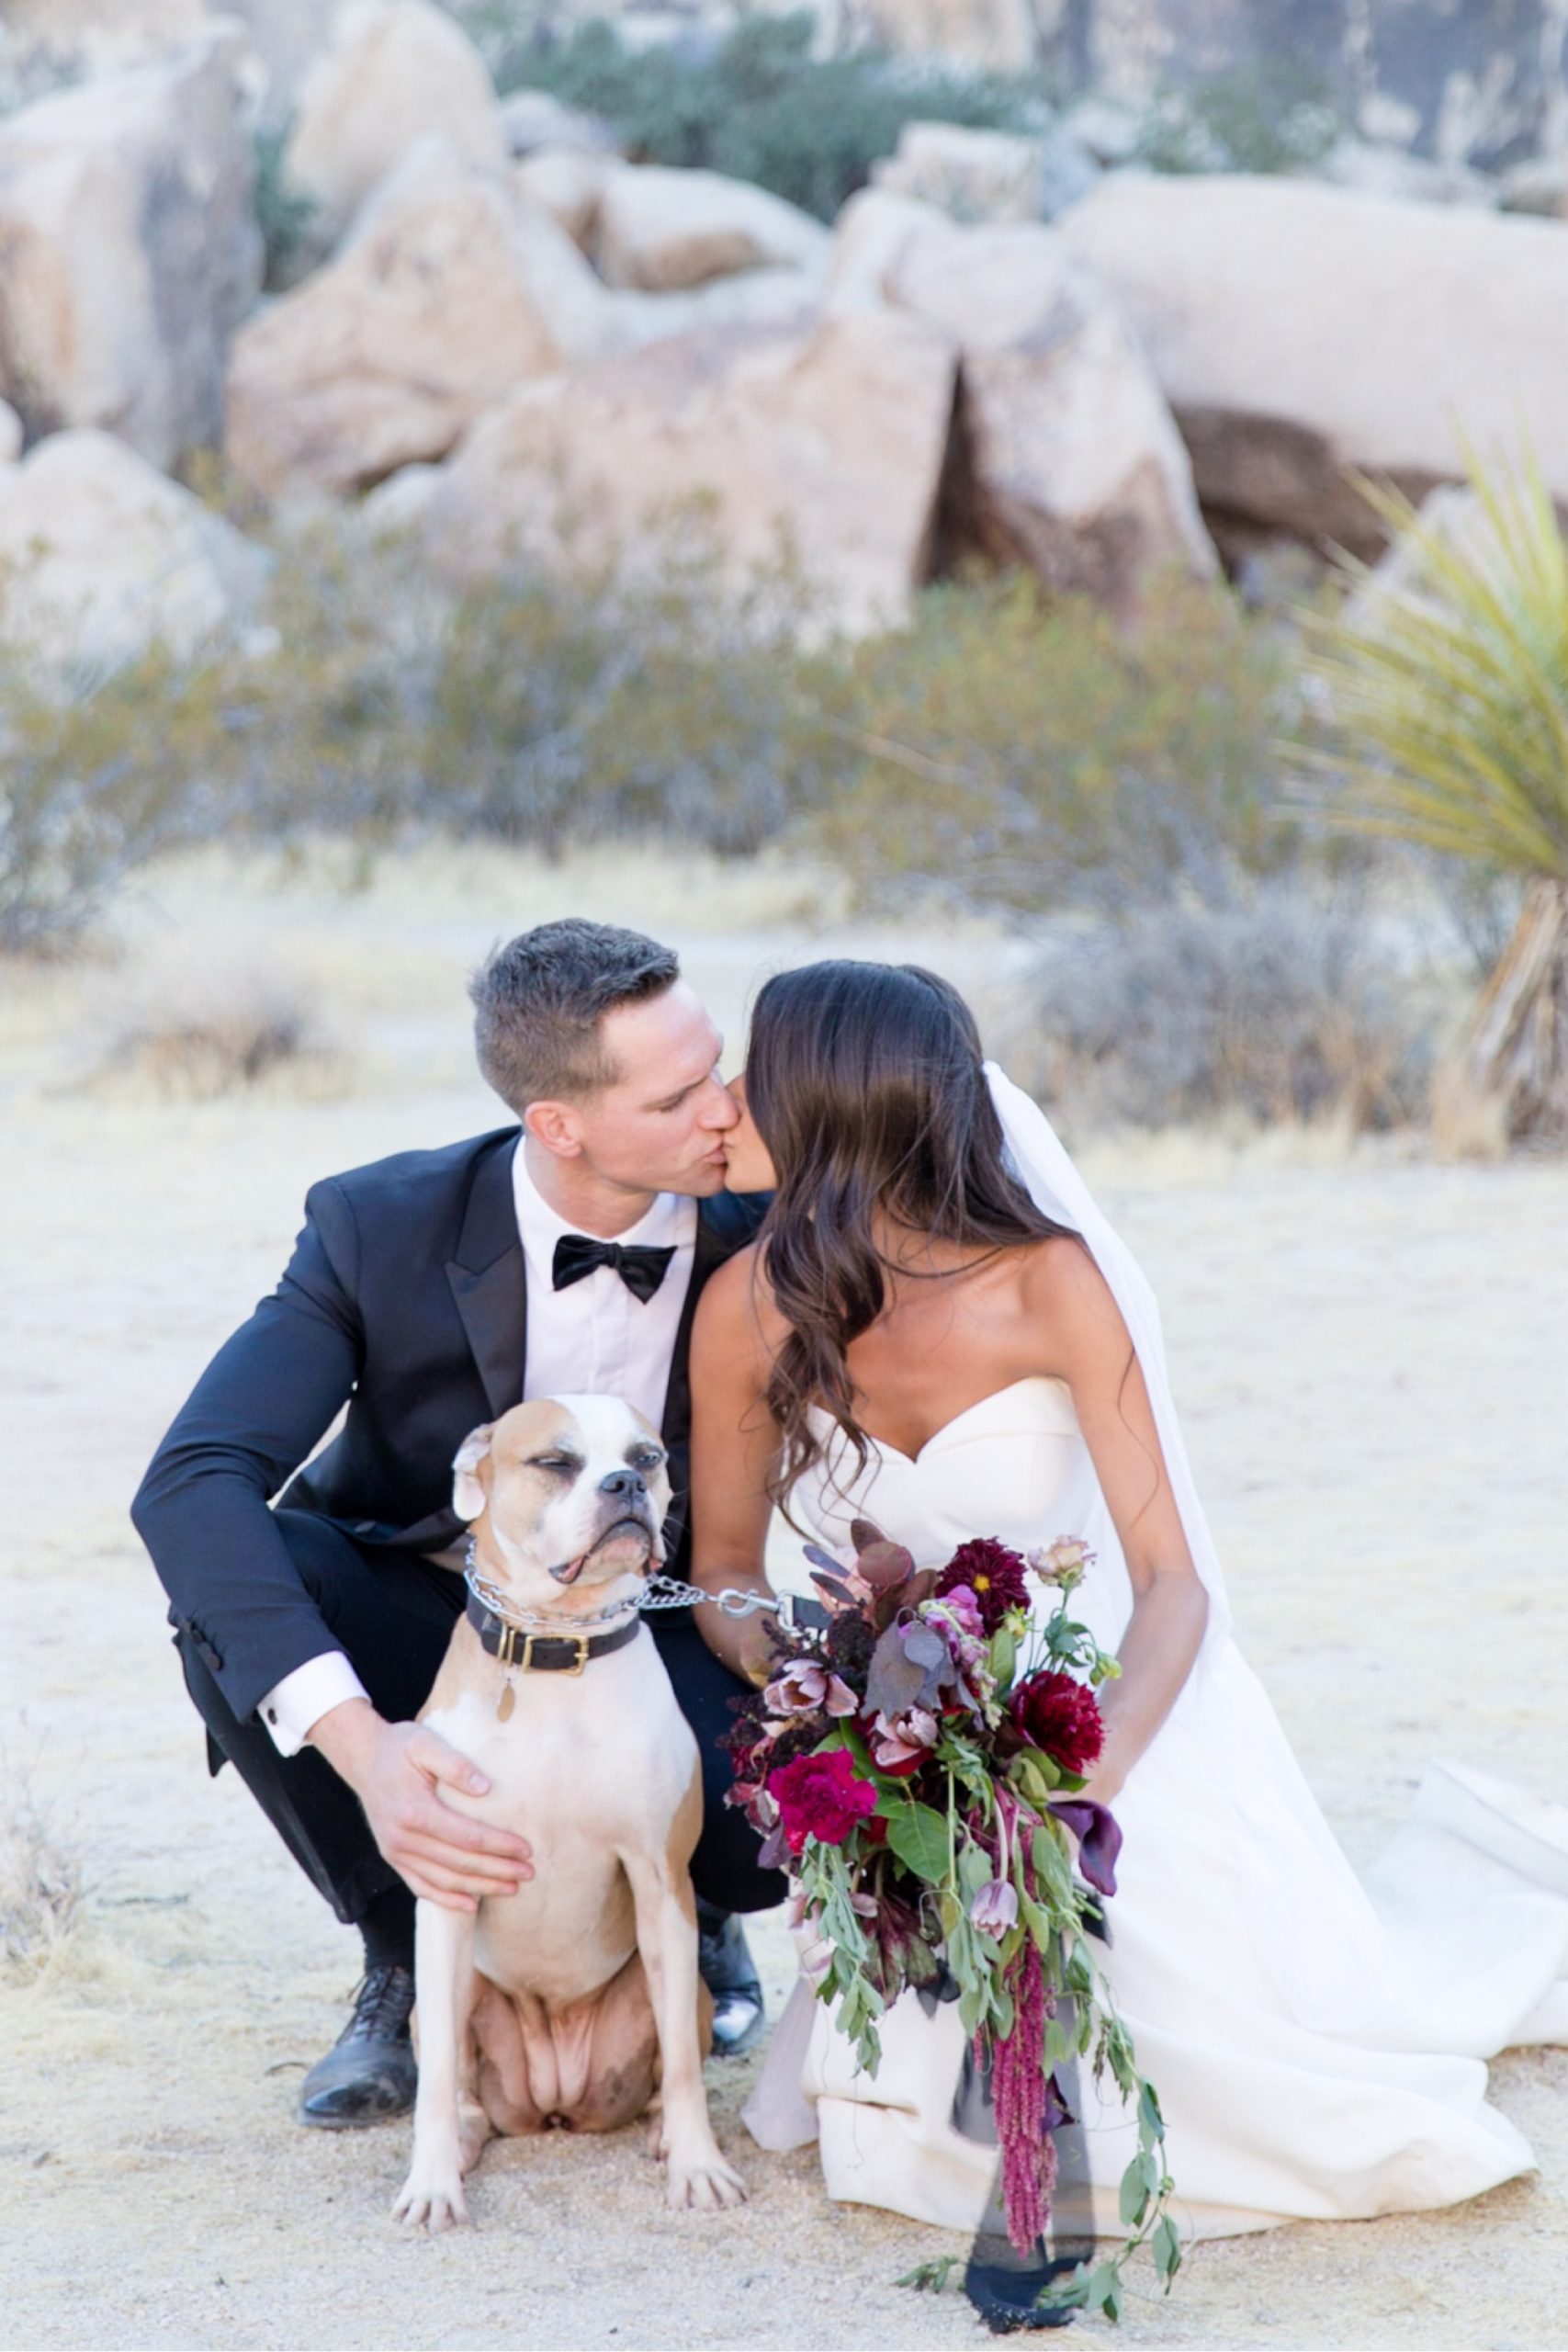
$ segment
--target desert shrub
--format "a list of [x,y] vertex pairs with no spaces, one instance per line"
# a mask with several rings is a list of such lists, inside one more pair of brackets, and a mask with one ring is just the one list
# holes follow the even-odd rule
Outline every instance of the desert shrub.
[[975,75],[928,63],[915,69],[866,51],[820,59],[811,54],[815,20],[800,15],[747,17],[724,39],[633,50],[606,21],[583,23],[558,40],[536,33],[495,51],[500,87],[536,86],[604,119],[637,160],[711,169],[761,185],[828,221],[869,178],[872,163],[893,153],[906,121],[930,118],[975,127],[1018,128],[1038,121],[1043,104],[1043,85],[1024,80]]
[[329,523],[276,536],[269,630],[183,667],[157,651],[62,693],[14,659],[0,679],[0,952],[43,954],[76,948],[123,877],[159,851],[214,838],[280,844],[327,832],[352,838],[370,855],[411,831],[498,838],[558,852],[572,841],[654,835],[724,855],[750,854],[820,801],[843,752],[823,722],[798,640],[811,609],[807,591],[781,562],[737,591],[725,582],[712,540],[689,518],[658,559],[567,574],[525,568],[457,595],[437,585],[405,546]]
[[547,572],[524,566],[452,597],[428,582],[396,541],[371,548],[321,534],[285,551],[274,602],[284,655],[251,668],[241,688],[234,729],[243,820],[269,838],[328,828],[385,842],[408,826],[559,849],[575,840],[655,833],[725,855],[751,853],[819,797],[828,760],[837,757],[803,692],[796,639],[810,599],[783,565],[734,590],[725,582],[713,539],[689,516],[653,561]]
[[0,664],[0,953],[34,956],[71,951],[93,927],[104,904],[128,874],[158,852],[200,836],[215,812],[211,775],[220,746],[220,683],[210,664],[184,669],[159,651],[108,672],[43,680],[16,655]]
[[1416,1120],[1426,1109],[1432,1054],[1430,1023],[1404,975],[1382,949],[1359,899],[1327,899],[1298,884],[1275,881],[1223,908],[1177,901],[1055,944],[1042,958],[1034,998],[1038,1063],[1030,1075],[1069,1116],[1089,1125],[1156,1128],[1235,1114],[1261,1124],[1340,1120],[1359,1131]]
[[25,1981],[45,1974],[62,1951],[78,1919],[83,1892],[81,1861],[37,1802],[26,1781],[12,1770],[0,1787],[0,1980]]
[[1293,840],[1276,806],[1274,737],[1290,718],[1292,665],[1280,631],[1246,615],[1228,592],[1171,577],[1152,589],[1143,624],[1130,632],[1085,598],[1048,602],[1027,577],[938,586],[922,599],[911,627],[857,650],[838,721],[853,772],[821,820],[822,838],[874,901],[931,890],[1028,919],[1070,908],[1119,916],[1130,902],[1164,903],[1179,890],[1210,904],[1228,904],[1238,877],[1269,872],[1288,859]]
[[452,617],[430,737],[427,786],[445,822],[557,850],[569,839],[657,834],[726,855],[751,854],[818,803],[840,754],[805,684],[808,663],[795,643],[804,594],[784,576],[765,574],[739,597],[725,594],[709,557],[700,553],[649,574],[560,582],[506,580],[462,598]]
[[177,937],[162,943],[130,965],[107,975],[87,1012],[87,1064],[92,1080],[174,1098],[207,1099],[286,1080],[292,1089],[315,1096],[342,1091],[347,1074],[346,1056],[323,1021],[310,976],[280,967],[276,959],[221,939]]
[[1141,131],[1138,158],[1154,170],[1175,174],[1219,172],[1281,174],[1309,170],[1324,159],[1343,128],[1329,88],[1318,78],[1283,62],[1224,73],[1191,84],[1166,85],[1157,95]]

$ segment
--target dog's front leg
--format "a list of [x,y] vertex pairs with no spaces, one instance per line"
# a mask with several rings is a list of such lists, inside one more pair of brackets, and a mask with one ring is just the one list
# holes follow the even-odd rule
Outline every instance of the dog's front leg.
[[633,1888],[637,1936],[658,2033],[661,2064],[661,2137],[666,2164],[666,2198],[672,2207],[714,2211],[746,2201],[746,2186],[718,2148],[708,2115],[698,2037],[698,1939],[694,1901],[686,1871],[673,1874],[667,1855],[626,1854],[621,1858]]
[[412,2155],[408,2177],[393,2209],[397,2219],[437,2232],[469,2220],[462,2188],[459,2101],[463,2041],[468,2033],[473,1995],[476,1914],[453,1911],[422,1898],[416,1908],[416,1990],[419,2064]]

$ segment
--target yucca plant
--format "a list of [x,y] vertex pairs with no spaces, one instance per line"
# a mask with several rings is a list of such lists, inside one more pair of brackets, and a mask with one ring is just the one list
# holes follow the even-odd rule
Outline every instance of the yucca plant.
[[1318,804],[1336,825],[1404,840],[1469,864],[1481,874],[1516,876],[1526,885],[1518,921],[1482,993],[1459,1051],[1459,1076],[1478,1100],[1498,1102],[1514,1138],[1568,1140],[1568,554],[1551,497],[1532,453],[1489,463],[1465,451],[1477,528],[1456,534],[1394,489],[1362,481],[1358,487],[1389,528],[1395,560],[1375,580],[1362,563],[1342,560],[1353,593],[1336,612],[1307,614],[1308,670],[1322,693],[1327,741],[1308,756],[1329,789]]

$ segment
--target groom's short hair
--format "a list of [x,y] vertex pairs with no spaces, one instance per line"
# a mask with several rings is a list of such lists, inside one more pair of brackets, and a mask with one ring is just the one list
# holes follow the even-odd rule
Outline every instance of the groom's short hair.
[[470,983],[479,1066],[488,1083],[520,1117],[532,1102],[581,1099],[615,1081],[618,1073],[604,1048],[599,1023],[609,1011],[660,994],[680,977],[676,953],[631,930],[574,918],[539,925],[495,949]]

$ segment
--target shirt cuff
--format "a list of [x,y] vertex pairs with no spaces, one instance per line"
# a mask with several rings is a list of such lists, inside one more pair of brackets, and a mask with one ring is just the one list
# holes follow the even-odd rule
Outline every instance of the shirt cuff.
[[281,1756],[289,1758],[299,1752],[314,1725],[333,1708],[349,1699],[369,1697],[345,1654],[333,1651],[319,1655],[281,1679],[261,1700],[257,1711]]

